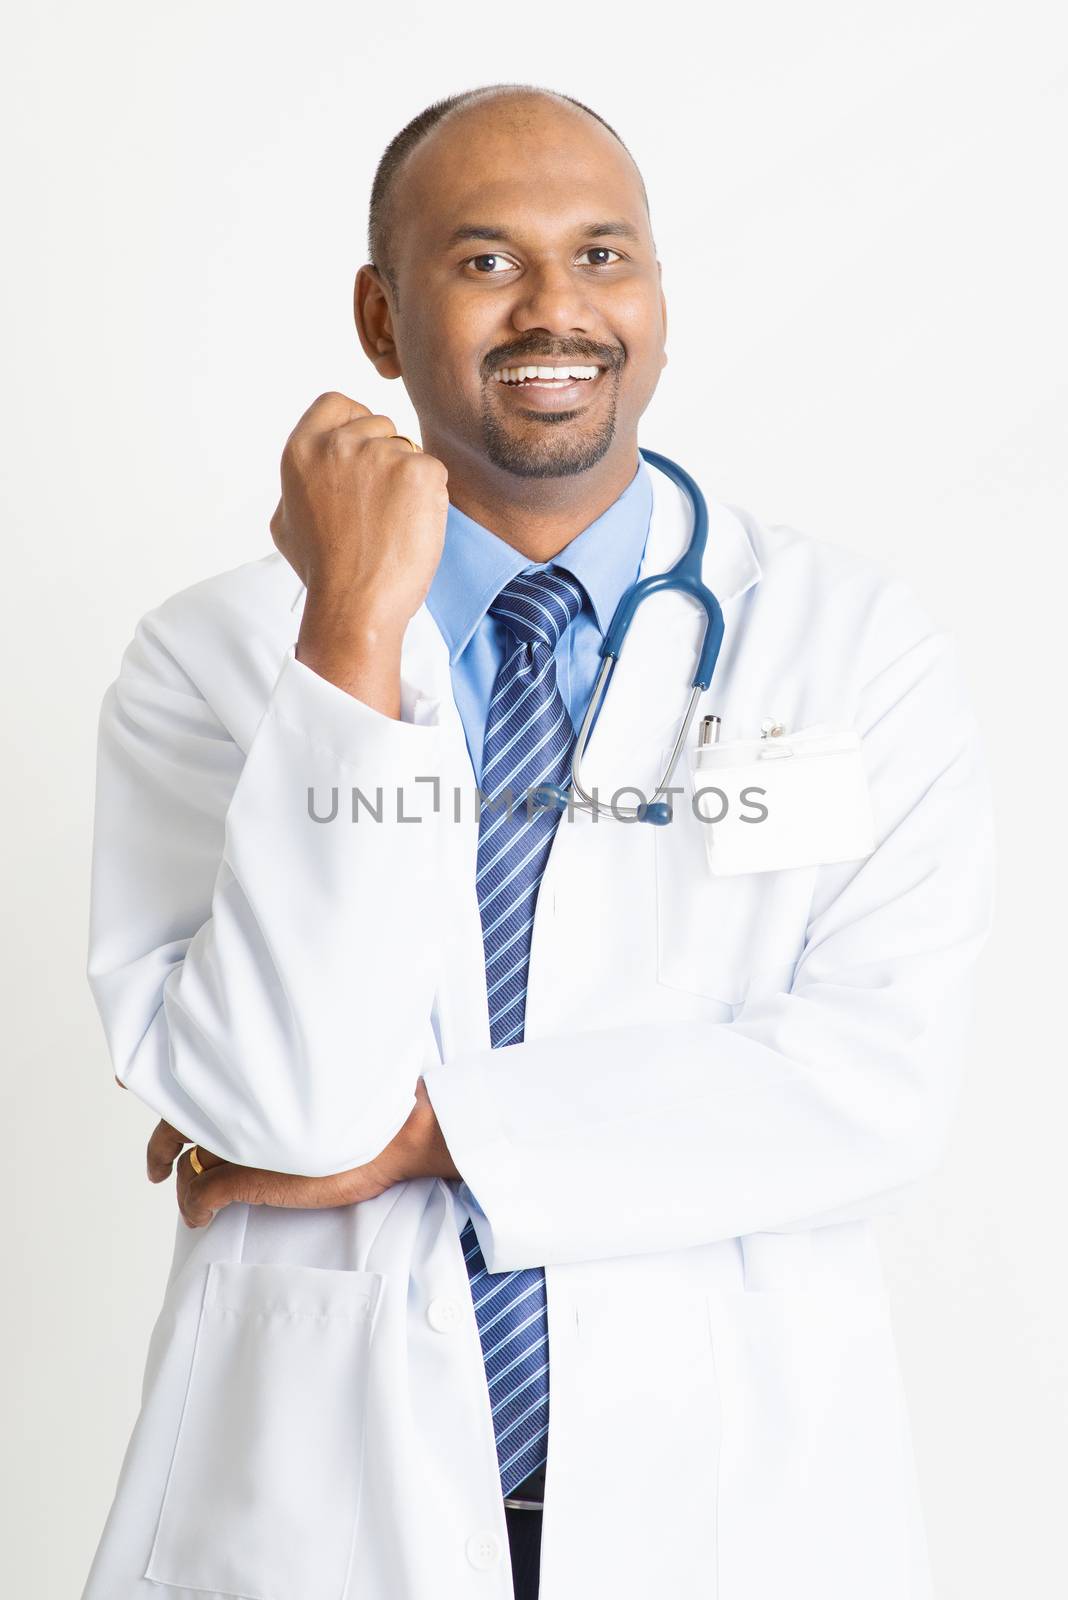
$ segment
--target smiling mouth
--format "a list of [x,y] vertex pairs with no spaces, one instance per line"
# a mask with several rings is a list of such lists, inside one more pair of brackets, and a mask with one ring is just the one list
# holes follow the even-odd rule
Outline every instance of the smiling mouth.
[[601,363],[575,361],[543,360],[503,365],[494,372],[492,380],[511,386],[518,386],[528,383],[543,383],[576,381],[587,382],[595,380],[602,368]]
[[500,392],[525,395],[529,403],[537,409],[572,406],[583,401],[599,388],[606,369],[599,365],[574,362],[556,364],[563,376],[551,376],[552,363],[526,364],[498,369],[490,378],[490,387]]

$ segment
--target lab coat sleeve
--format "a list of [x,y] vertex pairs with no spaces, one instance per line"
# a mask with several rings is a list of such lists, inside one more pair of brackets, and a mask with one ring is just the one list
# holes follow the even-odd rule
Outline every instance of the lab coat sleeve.
[[[118,1079],[190,1139],[239,1164],[319,1177],[376,1157],[407,1119],[428,1046],[435,979],[437,818],[432,809],[433,784],[416,781],[437,768],[438,726],[395,720],[349,695],[302,664],[291,646],[246,751],[239,747],[177,657],[164,607],[140,622],[100,712],[91,886],[88,976]],[[383,821],[350,820],[353,788],[381,807]],[[309,815],[309,787],[319,816],[329,815],[332,791],[337,790],[338,815],[320,823]]]
[[789,992],[759,993],[725,1022],[695,1020],[588,1030],[457,1056],[424,1072],[425,1083],[464,1187],[490,1271],[689,1247],[757,1231],[787,1231],[882,1212],[941,1163],[959,1093],[976,957],[988,932],[994,898],[991,811],[983,750],[951,640],[932,628],[904,586],[892,585],[871,625],[880,653],[863,652],[855,697],[876,821],[877,848],[864,862],[820,868],[805,941]]

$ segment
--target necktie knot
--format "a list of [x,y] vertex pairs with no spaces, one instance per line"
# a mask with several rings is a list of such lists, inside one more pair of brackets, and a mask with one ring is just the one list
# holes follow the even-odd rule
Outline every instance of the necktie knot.
[[564,568],[550,566],[543,568],[528,567],[504,586],[488,609],[490,615],[504,623],[517,640],[531,644],[542,643],[554,650],[561,637],[581,611],[584,596],[581,586]]

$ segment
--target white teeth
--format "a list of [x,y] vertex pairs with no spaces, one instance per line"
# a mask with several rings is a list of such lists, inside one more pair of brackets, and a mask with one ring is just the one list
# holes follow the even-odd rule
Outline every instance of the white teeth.
[[555,366],[526,366],[499,369],[494,375],[494,381],[514,384],[529,378],[562,382],[575,379],[588,381],[596,377],[600,369],[595,365]]

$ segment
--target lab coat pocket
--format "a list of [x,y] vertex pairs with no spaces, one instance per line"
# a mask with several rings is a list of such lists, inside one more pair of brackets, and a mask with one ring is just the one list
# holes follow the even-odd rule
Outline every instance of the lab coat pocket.
[[718,876],[761,873],[863,859],[874,850],[874,824],[860,736],[855,729],[819,724],[791,735],[710,745],[688,750],[690,783],[694,806],[702,819],[708,871]]
[[802,950],[817,870],[816,866],[719,878],[708,870],[705,834],[708,826],[693,806],[692,777],[675,803],[672,823],[655,830],[657,894],[657,958],[659,983],[714,999],[735,1008],[756,992],[789,989]]
[[216,1260],[209,1265],[184,1406],[154,1542],[144,1577],[159,1584],[257,1600],[343,1600],[360,1494],[369,1346],[382,1285],[380,1273]]

